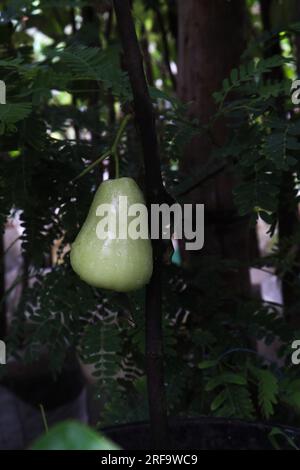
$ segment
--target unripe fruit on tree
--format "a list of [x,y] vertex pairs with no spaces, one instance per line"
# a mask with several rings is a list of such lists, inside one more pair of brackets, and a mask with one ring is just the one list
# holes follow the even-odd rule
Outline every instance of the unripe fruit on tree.
[[[145,204],[142,192],[132,178],[119,178],[101,183],[95,195],[87,217],[80,231],[72,245],[70,257],[72,267],[82,280],[93,286],[120,292],[126,292],[139,289],[149,282],[152,274],[153,265],[151,239],[133,239],[127,236],[124,240],[118,237],[100,239],[98,235],[99,222],[103,221],[103,213],[99,218],[99,207],[105,204],[110,204],[110,213],[106,212],[105,217],[116,217],[117,223],[117,231],[120,227],[119,221],[121,225],[125,222],[127,227],[134,217],[128,215],[127,211],[119,220],[120,213],[120,196],[127,196],[128,210],[132,204]],[[141,222],[147,224],[147,219],[140,217]]]

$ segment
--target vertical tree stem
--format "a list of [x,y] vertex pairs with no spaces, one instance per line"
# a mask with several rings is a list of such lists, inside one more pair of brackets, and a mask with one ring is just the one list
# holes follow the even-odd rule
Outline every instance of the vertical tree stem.
[[[154,203],[159,203],[165,196],[162,180],[154,113],[147,85],[139,46],[128,0],[114,0],[114,4],[120,36],[124,52],[127,69],[133,93],[136,122],[140,135],[143,152],[146,176],[146,196],[148,207]],[[154,266],[153,275],[146,291],[146,356],[149,408],[152,436],[152,443],[155,448],[162,448],[167,446],[167,416],[164,383],[163,358],[162,325],[161,273],[162,255],[162,240],[156,240],[152,242],[153,248]]]

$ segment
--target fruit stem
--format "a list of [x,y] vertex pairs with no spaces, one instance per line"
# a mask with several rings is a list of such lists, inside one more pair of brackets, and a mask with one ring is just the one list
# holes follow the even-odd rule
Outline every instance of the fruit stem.
[[131,118],[130,114],[124,116],[123,120],[122,120],[118,130],[114,141],[111,148],[111,153],[114,157],[115,161],[115,178],[119,178],[119,162],[118,147],[124,131],[127,125],[127,124]]
[[115,178],[118,179],[119,177],[119,158],[117,150],[114,154],[115,164]]

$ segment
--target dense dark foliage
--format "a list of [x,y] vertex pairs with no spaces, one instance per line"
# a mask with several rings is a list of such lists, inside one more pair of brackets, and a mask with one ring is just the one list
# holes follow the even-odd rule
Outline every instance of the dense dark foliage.
[[[0,29],[0,77],[7,85],[7,103],[0,106],[1,155],[0,164],[0,217],[2,233],[8,216],[18,212],[24,228],[22,238],[24,269],[15,282],[24,284],[23,292],[8,333],[11,354],[17,356],[25,350],[25,360],[33,360],[46,346],[53,370],[61,369],[69,348],[74,348],[83,361],[94,364],[100,395],[106,404],[100,424],[141,419],[147,417],[147,407],[144,362],[144,293],[138,292],[127,296],[94,289],[80,281],[70,268],[68,249],[85,217],[94,191],[107,167],[113,176],[114,166],[99,164],[79,179],[73,179],[111,147],[123,115],[132,112],[130,85],[123,64],[113,12],[110,1],[89,2],[73,0],[59,1],[41,0],[36,2],[13,0],[2,2]],[[299,224],[286,236],[278,238],[278,223],[283,213],[296,212],[298,196],[300,133],[299,110],[292,105],[290,97],[291,79],[295,78],[296,58],[294,39],[300,30],[298,22],[271,33],[262,33],[256,15],[250,17],[250,8],[257,2],[249,2],[249,17],[255,30],[240,67],[232,71],[214,97],[219,109],[211,124],[224,114],[231,131],[227,144],[221,148],[216,147],[206,167],[195,168],[193,178],[183,179],[178,169],[187,143],[196,134],[210,131],[210,127],[188,119],[185,106],[176,97],[171,62],[176,63],[176,38],[173,33],[173,2],[155,1],[134,1],[134,17],[145,63],[151,95],[157,117],[164,180],[169,193],[180,201],[190,188],[204,184],[224,167],[230,167],[236,176],[235,199],[240,215],[249,218],[253,227],[260,216],[267,223],[274,238],[274,250],[265,258],[251,259],[251,266],[272,268],[295,292],[299,291]],[[170,262],[166,254],[163,275],[164,340],[168,405],[171,414],[204,414],[251,419],[273,419],[299,423],[300,379],[297,367],[291,364],[290,349],[293,339],[300,339],[299,295],[282,307],[252,296],[242,297],[228,287],[224,273],[237,268],[237,263],[216,257],[200,257],[196,271]],[[134,176],[143,187],[143,166],[134,124],[129,121],[120,143],[121,175]],[[256,341],[264,339],[268,345],[276,338],[280,345],[277,362],[267,361],[256,352]],[[279,55],[264,54],[279,39],[284,51]],[[59,239],[59,247],[54,260],[51,248]],[[288,179],[288,192],[284,189]]]

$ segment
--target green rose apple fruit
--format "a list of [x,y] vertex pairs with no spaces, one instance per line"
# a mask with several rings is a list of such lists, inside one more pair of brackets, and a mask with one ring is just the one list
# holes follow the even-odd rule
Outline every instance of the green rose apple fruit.
[[[71,248],[70,258],[72,267],[82,280],[93,286],[120,292],[126,292],[136,290],[148,283],[151,277],[153,268],[153,262],[151,241],[148,235],[148,221],[145,203],[142,192],[132,178],[119,178],[101,183],[95,195],[87,217]],[[141,210],[138,213],[130,210],[140,206]],[[143,233],[143,238],[135,235]],[[137,230],[130,234],[135,227]]]

